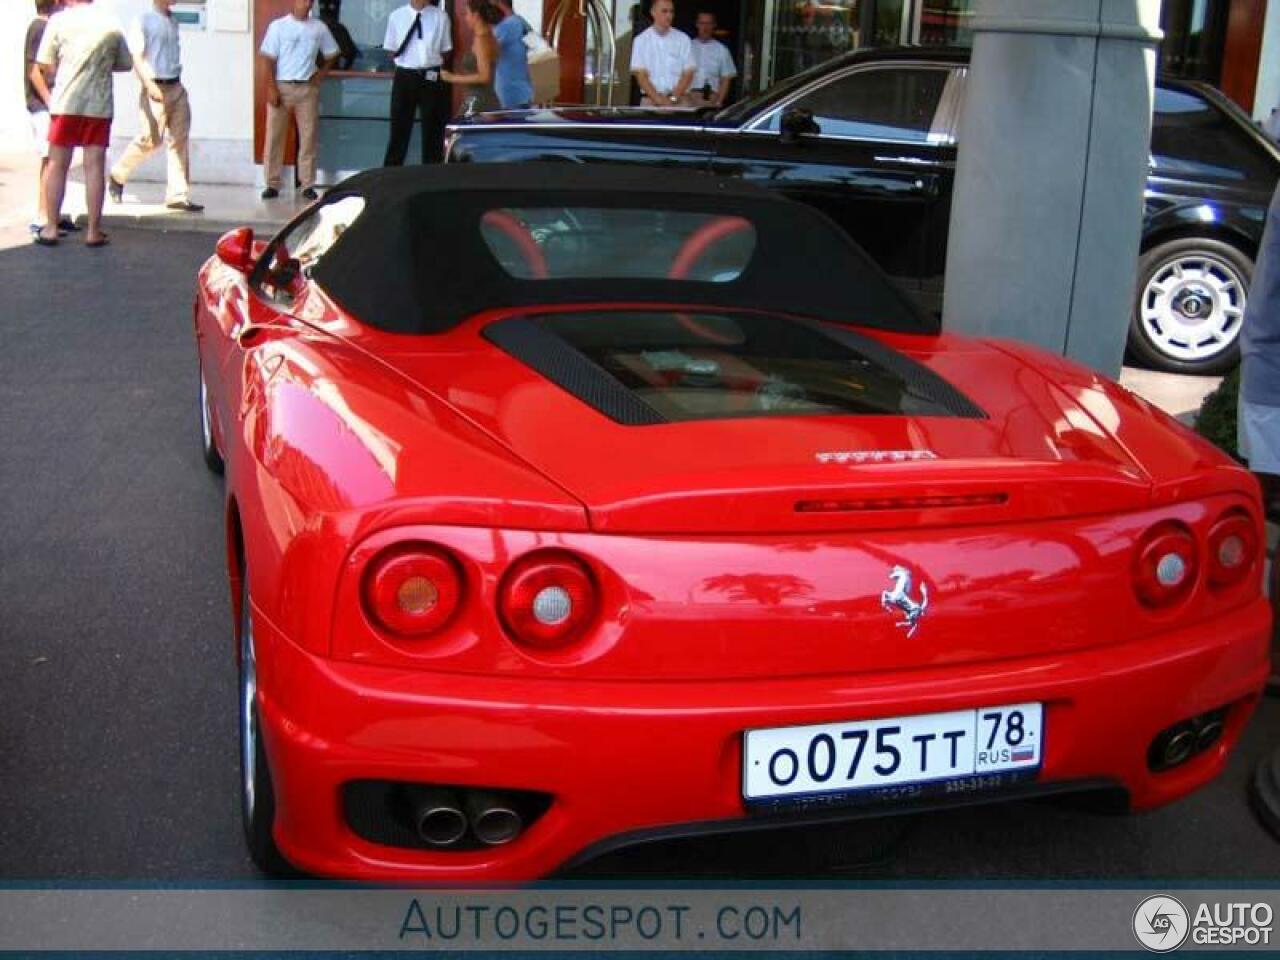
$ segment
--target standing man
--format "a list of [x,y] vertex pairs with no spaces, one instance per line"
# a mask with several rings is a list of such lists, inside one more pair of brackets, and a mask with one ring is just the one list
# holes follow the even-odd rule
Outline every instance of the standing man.
[[[49,106],[32,82],[32,71],[35,66],[37,53],[49,18],[59,7],[57,0],[36,0],[36,15],[28,25],[25,41],[24,80],[25,97],[33,139],[40,159],[39,177],[37,187],[36,218],[29,227],[34,236],[48,220],[45,193],[49,151],[48,134],[50,121]],[[69,217],[61,217],[58,224],[59,234],[79,229]]]
[[124,185],[138,164],[164,141],[167,151],[166,208],[184,212],[200,212],[204,206],[191,202],[189,194],[189,139],[191,116],[187,93],[180,79],[181,69],[179,27],[171,12],[174,0],[153,0],[153,7],[136,17],[128,38],[135,72],[141,82],[139,131],[110,172],[108,189],[114,202],[122,202]]
[[[104,247],[108,241],[101,229],[101,216],[105,194],[105,157],[113,114],[112,73],[128,71],[133,63],[122,33],[113,18],[93,7],[92,0],[66,0],[66,8],[49,19],[29,77],[39,96],[50,107],[49,160],[46,176],[45,227],[32,238],[43,247],[58,244],[58,225],[71,157],[77,145],[83,149],[88,223],[85,242],[88,247]],[[55,79],[51,92],[48,79]]]
[[408,4],[393,11],[389,17],[383,46],[393,57],[395,65],[390,106],[390,134],[384,158],[384,166],[399,166],[403,164],[412,135],[415,112],[421,117],[421,163],[437,163],[443,160],[443,136],[449,110],[449,87],[440,79],[445,56],[452,48],[450,23],[447,15],[425,0],[411,0]]
[[279,195],[285,141],[290,117],[296,119],[299,135],[297,167],[303,198],[314,201],[318,195],[315,189],[319,98],[320,86],[339,55],[340,48],[324,22],[309,18],[313,0],[293,0],[291,12],[269,24],[259,51],[267,67],[267,107],[266,116],[265,187],[260,197],[272,200]]
[[716,19],[714,13],[703,11],[697,14],[696,23],[697,34],[692,45],[696,67],[692,85],[695,101],[698,105],[720,107],[725,103],[732,83],[737,74],[730,52],[724,44],[715,39]]
[[1237,425],[1239,450],[1260,482],[1264,509],[1269,520],[1280,520],[1280,187],[1271,199],[1240,336],[1242,362]]
[[641,106],[672,107],[687,105],[685,96],[692,83],[695,67],[691,41],[687,35],[672,26],[674,18],[674,5],[672,0],[654,0],[650,9],[654,24],[634,38],[631,57],[631,70],[642,90]]

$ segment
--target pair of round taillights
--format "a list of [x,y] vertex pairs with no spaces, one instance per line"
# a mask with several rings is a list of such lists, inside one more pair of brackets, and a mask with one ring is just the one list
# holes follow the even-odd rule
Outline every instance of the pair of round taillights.
[[[514,639],[528,646],[547,649],[562,647],[580,638],[596,617],[596,584],[585,564],[563,551],[540,551],[521,558],[507,572],[499,586],[498,611],[505,626]],[[379,555],[367,567],[363,587],[363,600],[368,617],[380,628],[399,637],[418,639],[435,633],[449,624],[460,605],[464,594],[463,574],[457,561],[443,549],[424,544],[395,546]]]
[[[1199,546],[1191,530],[1182,524],[1173,521],[1155,526],[1141,541],[1136,555],[1134,581],[1139,599],[1149,607],[1161,608],[1173,606],[1190,594],[1200,576]],[[1211,528],[1207,539],[1206,580],[1211,589],[1221,589],[1239,584],[1254,568],[1259,545],[1255,524],[1248,515],[1240,511],[1232,511],[1219,518]]]

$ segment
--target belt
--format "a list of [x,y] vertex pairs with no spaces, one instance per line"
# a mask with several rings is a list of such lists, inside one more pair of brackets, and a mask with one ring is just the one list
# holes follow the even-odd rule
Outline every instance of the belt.
[[310,85],[312,80],[287,80],[277,81],[280,83],[294,85]]
[[172,85],[181,83],[180,77],[166,78],[157,78],[153,78],[154,82],[159,85]]
[[423,68],[406,68],[397,66],[395,71],[413,74],[429,82],[438,82],[440,75],[441,67]]

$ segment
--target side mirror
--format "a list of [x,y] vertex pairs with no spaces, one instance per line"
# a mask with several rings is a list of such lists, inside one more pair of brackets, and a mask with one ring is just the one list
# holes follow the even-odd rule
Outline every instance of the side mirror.
[[798,142],[800,137],[806,135],[815,135],[821,132],[820,126],[813,118],[812,111],[805,108],[791,107],[783,111],[780,122],[781,139],[783,143],[789,144]]
[[215,251],[219,260],[236,271],[247,275],[253,267],[255,261],[254,250],[254,233],[251,227],[241,227],[223,234],[216,243]]

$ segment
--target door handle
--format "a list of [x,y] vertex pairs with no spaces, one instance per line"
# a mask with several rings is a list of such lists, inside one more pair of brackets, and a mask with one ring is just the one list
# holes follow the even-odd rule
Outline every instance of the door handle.
[[932,197],[938,195],[938,178],[935,176],[918,176],[912,181],[910,191],[913,194]]

